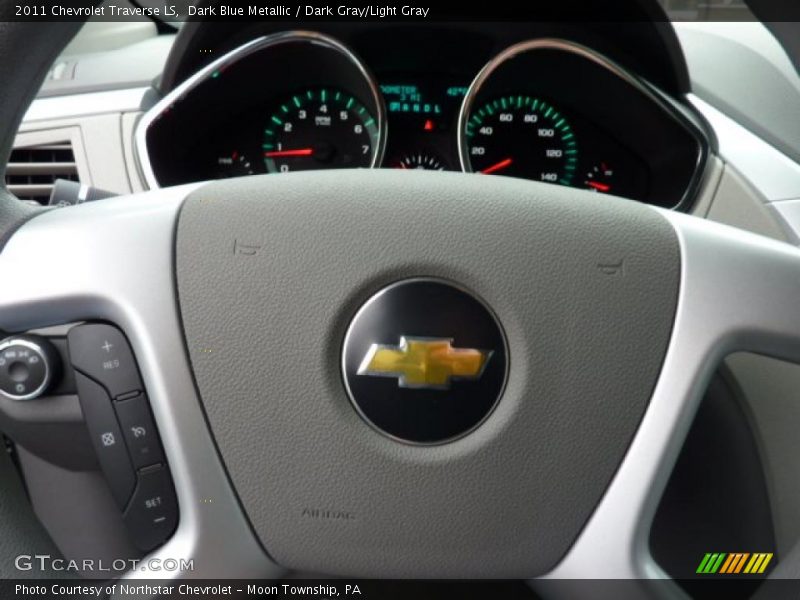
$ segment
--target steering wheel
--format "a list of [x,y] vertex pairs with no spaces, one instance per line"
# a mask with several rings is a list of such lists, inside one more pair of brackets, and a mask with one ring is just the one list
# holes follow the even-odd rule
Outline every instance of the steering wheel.
[[[480,175],[357,170],[259,176],[176,187],[57,210],[34,210],[4,192],[0,198],[0,329],[13,332],[79,321],[105,321],[119,326],[132,345],[160,432],[181,509],[177,531],[153,556],[194,561],[195,572],[179,576],[261,578],[295,568],[344,576],[533,578],[554,579],[666,577],[649,555],[647,538],[654,511],[705,388],[721,358],[734,351],[748,351],[800,361],[800,249],[690,216],[565,187]],[[77,24],[0,23],[0,154],[5,164],[18,123],[53,59],[75,32]]]

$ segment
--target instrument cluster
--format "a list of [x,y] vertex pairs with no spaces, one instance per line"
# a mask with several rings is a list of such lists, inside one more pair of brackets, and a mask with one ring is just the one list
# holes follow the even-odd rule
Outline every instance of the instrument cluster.
[[503,175],[615,195],[670,208],[685,208],[691,201],[709,152],[705,133],[683,106],[608,58],[578,43],[552,37],[519,42],[493,56],[478,72],[465,74],[463,69],[430,70],[423,64],[403,68],[381,67],[373,71],[354,50],[329,35],[312,32],[288,32],[264,36],[236,48],[189,77],[145,114],[137,126],[136,147],[142,172],[150,188],[210,179],[317,169],[370,168],[457,170],[484,175]]

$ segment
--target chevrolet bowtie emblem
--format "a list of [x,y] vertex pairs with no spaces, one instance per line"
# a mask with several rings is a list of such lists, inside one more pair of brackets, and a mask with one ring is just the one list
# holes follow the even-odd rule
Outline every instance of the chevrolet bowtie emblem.
[[373,344],[364,358],[358,371],[358,375],[393,377],[398,379],[398,386],[406,388],[425,388],[447,390],[453,379],[479,379],[492,355],[492,351],[464,348],[453,348],[452,339],[440,338],[418,338],[401,336],[399,346]]

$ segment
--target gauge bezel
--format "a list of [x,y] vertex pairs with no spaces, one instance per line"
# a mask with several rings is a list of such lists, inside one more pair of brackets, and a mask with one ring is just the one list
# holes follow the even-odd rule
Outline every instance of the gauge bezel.
[[696,142],[697,152],[694,170],[682,196],[672,209],[685,209],[693,201],[704,179],[708,168],[709,144],[706,134],[681,111],[647,83],[617,63],[600,53],[578,43],[558,38],[536,38],[514,44],[494,56],[479,72],[468,88],[461,105],[457,122],[457,144],[460,167],[463,172],[473,173],[469,157],[466,127],[473,110],[476,100],[493,74],[508,61],[522,54],[540,50],[560,51],[578,56],[595,64],[623,81],[655,105],[669,118],[689,133]]
[[386,145],[387,116],[383,97],[376,79],[363,62],[349,47],[332,37],[315,31],[293,30],[259,37],[236,48],[198,71],[166,95],[144,114],[136,125],[134,136],[134,151],[139,172],[148,189],[161,189],[152,165],[147,142],[148,131],[160,116],[212,76],[214,72],[223,70],[252,55],[277,46],[292,43],[306,43],[337,52],[353,65],[369,90],[376,112],[375,118],[378,130],[376,145],[369,168],[376,168],[382,164]]

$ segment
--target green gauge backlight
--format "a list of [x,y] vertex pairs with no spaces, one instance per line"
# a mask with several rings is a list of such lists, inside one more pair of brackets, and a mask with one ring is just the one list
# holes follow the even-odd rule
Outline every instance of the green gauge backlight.
[[379,143],[379,129],[374,117],[354,96],[335,88],[305,89],[290,96],[280,103],[267,120],[264,130],[262,146],[264,164],[268,172],[285,172],[315,169],[369,167],[373,163]]
[[567,118],[556,107],[541,99],[523,94],[513,94],[496,98],[481,105],[471,113],[464,132],[467,156],[472,171],[487,174],[499,174],[564,185],[572,185],[578,166],[578,144]]

